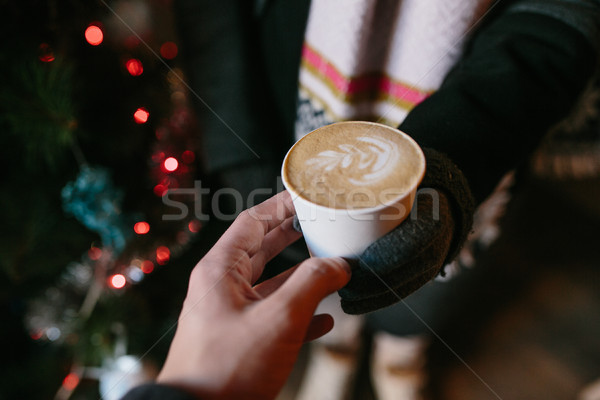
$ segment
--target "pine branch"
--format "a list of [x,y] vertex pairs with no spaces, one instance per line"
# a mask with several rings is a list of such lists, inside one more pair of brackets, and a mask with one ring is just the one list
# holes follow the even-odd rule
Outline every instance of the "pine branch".
[[77,126],[72,97],[72,68],[59,60],[47,64],[35,59],[28,61],[12,61],[6,72],[7,84],[0,87],[0,108],[2,112],[0,119],[6,126],[14,144],[24,155],[24,166],[30,169],[49,168],[55,170],[60,159],[64,157],[73,142]]

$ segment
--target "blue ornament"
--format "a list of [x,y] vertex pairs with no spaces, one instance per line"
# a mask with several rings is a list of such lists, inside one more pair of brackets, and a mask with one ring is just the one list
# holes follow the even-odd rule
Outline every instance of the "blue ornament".
[[103,168],[95,168],[84,166],[75,180],[67,184],[61,191],[64,211],[72,215],[85,226],[89,229],[99,234],[103,245],[114,249],[117,254],[125,247],[127,237],[130,231],[121,212],[121,204],[123,197],[122,191],[114,187],[107,170]]

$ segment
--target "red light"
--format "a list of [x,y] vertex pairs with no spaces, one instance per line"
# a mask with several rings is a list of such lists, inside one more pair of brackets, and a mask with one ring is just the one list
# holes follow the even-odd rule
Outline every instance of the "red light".
[[158,264],[162,265],[166,264],[169,261],[170,257],[170,250],[165,246],[161,246],[157,248],[156,253],[156,259]]
[[143,72],[143,66],[140,60],[136,59],[130,59],[126,61],[125,65],[128,72],[133,76],[140,76]]
[[34,340],[38,340],[42,337],[44,332],[41,329],[30,334],[30,337]]
[[193,220],[188,223],[188,228],[190,232],[195,233],[199,232],[201,225],[200,221],[196,220]]
[[189,150],[187,150],[182,153],[182,159],[184,163],[189,164],[195,161],[195,153]]
[[103,40],[103,33],[99,26],[94,25],[90,25],[85,31],[85,37],[87,42],[91,45],[96,46],[101,44]]
[[38,58],[43,62],[51,62],[55,60],[55,58],[53,54],[51,53],[46,55],[42,55]]
[[161,45],[160,50],[160,54],[166,59],[173,59],[177,56],[178,52],[178,48],[176,44],[173,42],[166,42]]
[[113,288],[118,289],[120,289],[124,287],[126,283],[126,279],[124,275],[120,274],[115,274],[110,277],[110,284]]
[[75,389],[79,383],[79,379],[78,375],[72,372],[71,371],[64,379],[62,383],[62,386],[67,390],[71,391]]
[[172,157],[168,157],[163,163],[164,169],[170,172],[171,172],[175,171],[178,167],[179,164],[176,158]]
[[159,197],[161,197],[167,192],[168,188],[167,186],[160,184],[159,184],[155,186],[153,190],[155,195]]
[[146,123],[148,120],[149,116],[149,112],[144,108],[139,108],[135,111],[134,115],[134,119],[136,123],[141,124]]
[[88,251],[88,256],[91,260],[95,261],[99,260],[102,254],[102,250],[99,248],[95,247],[91,247]]
[[51,48],[47,43],[41,43],[39,47],[39,59],[43,62],[51,62],[55,60],[55,57]]
[[151,273],[154,269],[154,264],[152,261],[146,260],[142,262],[140,269],[146,274],[147,274]]
[[134,227],[134,231],[138,234],[142,235],[148,233],[150,229],[150,225],[146,222],[144,221],[139,222],[135,223]]

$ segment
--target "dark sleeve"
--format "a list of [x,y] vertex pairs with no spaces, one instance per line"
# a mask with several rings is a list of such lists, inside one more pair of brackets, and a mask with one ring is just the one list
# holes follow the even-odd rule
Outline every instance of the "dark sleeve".
[[156,384],[145,384],[132,389],[120,400],[199,400],[198,398],[184,391],[169,386]]
[[[439,90],[411,111],[399,128],[413,136],[421,146],[432,148],[448,156],[464,173],[477,202],[482,201],[507,171],[524,161],[533,150],[549,127],[566,116],[592,76],[596,67],[597,53],[592,37],[600,22],[598,1],[550,1],[563,7],[563,13],[571,17],[561,19],[549,12],[536,12],[536,8],[508,8],[483,27],[473,38],[462,59],[450,73]],[[575,28],[577,18],[570,18],[574,15],[589,24],[585,30]],[[572,3],[587,3],[583,9],[569,8]],[[560,7],[553,10],[559,14]]]
[[187,81],[191,90],[190,97],[194,104],[199,125],[199,134],[202,138],[202,159],[208,172],[213,172],[241,164],[269,162],[273,158],[272,143],[276,138],[272,121],[264,116],[274,114],[265,112],[270,106],[270,98],[266,86],[265,72],[261,62],[257,18],[252,1],[233,0],[210,1],[206,0],[180,0],[173,3],[185,66]]

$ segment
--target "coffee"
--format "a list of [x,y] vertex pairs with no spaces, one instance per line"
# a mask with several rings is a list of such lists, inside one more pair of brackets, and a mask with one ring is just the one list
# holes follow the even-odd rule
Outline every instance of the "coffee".
[[414,189],[422,179],[425,163],[423,153],[415,142],[405,134],[397,130],[381,124],[366,122],[342,122],[320,128],[306,135],[291,148],[284,163],[282,171],[285,185],[302,198],[322,206],[338,209],[356,209],[376,207],[388,203]]

